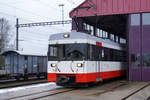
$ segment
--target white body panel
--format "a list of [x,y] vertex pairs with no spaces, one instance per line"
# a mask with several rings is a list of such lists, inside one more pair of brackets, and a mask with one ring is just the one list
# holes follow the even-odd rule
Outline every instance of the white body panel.
[[[84,73],[83,70],[83,68],[85,68],[85,66],[87,65],[83,64],[83,61],[49,61],[48,64],[48,73],[69,73],[67,74],[72,73],[72,74],[79,73]],[[83,65],[84,67],[80,67],[82,68],[78,67],[77,66],[78,63],[82,63]],[[51,67],[51,64],[57,64],[57,67]]]
[[[49,61],[48,64],[48,73],[66,73],[70,74],[70,73],[74,74],[81,73],[92,73],[101,72],[114,71],[125,70],[126,63],[120,62],[103,61],[58,61],[60,62],[56,61]],[[77,67],[78,62],[79,63],[82,63],[83,65],[83,67]],[[57,64],[57,67],[51,67],[51,64]]]

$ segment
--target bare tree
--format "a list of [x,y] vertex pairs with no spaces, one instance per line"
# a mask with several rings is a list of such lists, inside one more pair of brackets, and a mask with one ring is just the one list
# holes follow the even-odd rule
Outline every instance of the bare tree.
[[4,18],[0,18],[0,52],[6,48],[7,48],[7,47],[9,43],[9,38],[10,34],[9,36],[10,26],[8,20],[7,20]]

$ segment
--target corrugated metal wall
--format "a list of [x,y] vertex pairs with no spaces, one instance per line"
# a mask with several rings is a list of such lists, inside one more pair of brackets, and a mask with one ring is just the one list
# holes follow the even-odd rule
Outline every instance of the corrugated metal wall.
[[[70,12],[70,17],[76,16],[78,17],[95,16],[94,14],[101,15],[119,14],[127,13],[131,13],[146,12],[150,12],[150,0],[87,0],[79,6],[78,5],[77,9]],[[91,8],[87,10],[87,8],[80,8],[82,7],[91,7]],[[95,6],[96,8],[96,9],[94,8]]]

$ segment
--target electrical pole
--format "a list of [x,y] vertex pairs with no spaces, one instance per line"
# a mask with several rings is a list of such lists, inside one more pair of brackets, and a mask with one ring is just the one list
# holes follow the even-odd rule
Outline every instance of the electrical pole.
[[[64,20],[64,4],[59,4],[59,7],[62,7],[62,23]],[[65,25],[63,24],[62,24],[63,26]]]
[[19,19],[17,17],[16,22],[16,50],[19,50]]

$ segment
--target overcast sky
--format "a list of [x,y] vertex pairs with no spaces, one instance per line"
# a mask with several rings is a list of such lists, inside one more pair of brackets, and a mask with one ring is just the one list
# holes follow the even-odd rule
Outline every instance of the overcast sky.
[[[71,19],[69,17],[69,12],[74,8],[84,1],[85,0],[0,0],[0,18],[4,17],[4,18],[8,19],[11,26],[11,35],[12,33],[13,37],[11,37],[11,44],[15,45],[15,35],[16,33],[15,28],[14,26],[16,22],[16,18],[19,18],[19,22],[22,23],[42,22],[62,20],[62,14],[61,9],[58,5],[63,3],[65,6],[64,5],[65,15],[65,20]],[[39,27],[21,28],[19,30],[19,40],[21,40],[19,43],[19,49],[28,52],[36,52],[45,53],[47,52],[48,38],[50,34],[54,34],[62,32],[67,32],[71,30],[71,25],[65,25],[63,28],[62,25],[58,25],[56,26],[43,26]]]

